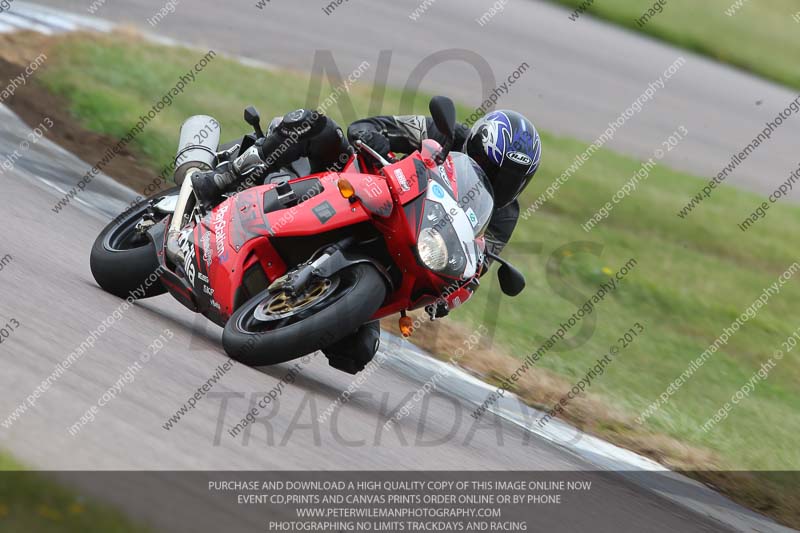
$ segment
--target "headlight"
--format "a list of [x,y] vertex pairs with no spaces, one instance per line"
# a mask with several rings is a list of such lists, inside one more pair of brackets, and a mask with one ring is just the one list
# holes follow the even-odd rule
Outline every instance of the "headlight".
[[420,233],[417,246],[418,253],[421,260],[427,268],[436,271],[441,271],[448,267],[448,253],[445,241],[441,234],[437,230],[430,228],[425,228]]

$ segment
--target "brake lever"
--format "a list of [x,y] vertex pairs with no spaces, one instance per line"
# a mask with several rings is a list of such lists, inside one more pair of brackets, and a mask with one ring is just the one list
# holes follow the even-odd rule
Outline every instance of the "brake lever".
[[361,151],[365,152],[371,156],[377,161],[384,167],[391,165],[392,163],[386,160],[384,157],[361,140],[356,140],[354,143],[355,147]]

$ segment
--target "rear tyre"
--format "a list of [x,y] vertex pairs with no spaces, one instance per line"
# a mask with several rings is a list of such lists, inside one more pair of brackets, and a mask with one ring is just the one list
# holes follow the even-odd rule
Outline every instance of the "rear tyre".
[[368,264],[357,264],[339,272],[329,279],[316,281],[308,290],[316,299],[307,297],[295,310],[280,291],[264,291],[237,309],[226,324],[223,334],[223,346],[230,357],[244,364],[252,366],[274,365],[298,358],[335,343],[356,330],[370,319],[381,306],[386,296],[386,284],[376,268]]
[[135,205],[106,227],[97,238],[91,250],[90,265],[93,276],[98,284],[103,290],[121,298],[132,297],[136,299],[154,297],[167,292],[158,279],[154,281],[151,277],[159,265],[154,245],[146,236],[137,231],[136,227],[148,209],[152,200],[175,194],[179,191],[175,188],[145,200]]

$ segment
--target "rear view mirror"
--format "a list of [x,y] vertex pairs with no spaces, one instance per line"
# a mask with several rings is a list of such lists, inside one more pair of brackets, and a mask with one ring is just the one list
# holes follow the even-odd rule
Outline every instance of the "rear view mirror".
[[443,96],[437,96],[431,99],[429,107],[431,115],[438,130],[449,139],[455,138],[456,114],[455,105],[451,99]]
[[253,127],[256,134],[259,138],[264,138],[264,133],[260,124],[260,114],[254,106],[248,106],[244,112],[244,119],[247,123]]
[[514,267],[506,263],[500,266],[498,270],[498,278],[500,283],[501,289],[505,295],[512,297],[519,295],[526,288],[526,281],[524,275]]

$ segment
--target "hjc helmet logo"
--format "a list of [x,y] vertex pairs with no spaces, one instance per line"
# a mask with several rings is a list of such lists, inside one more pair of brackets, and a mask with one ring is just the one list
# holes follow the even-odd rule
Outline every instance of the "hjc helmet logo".
[[511,152],[507,154],[508,159],[514,162],[527,167],[531,165],[534,161],[529,156],[523,153],[519,152]]

